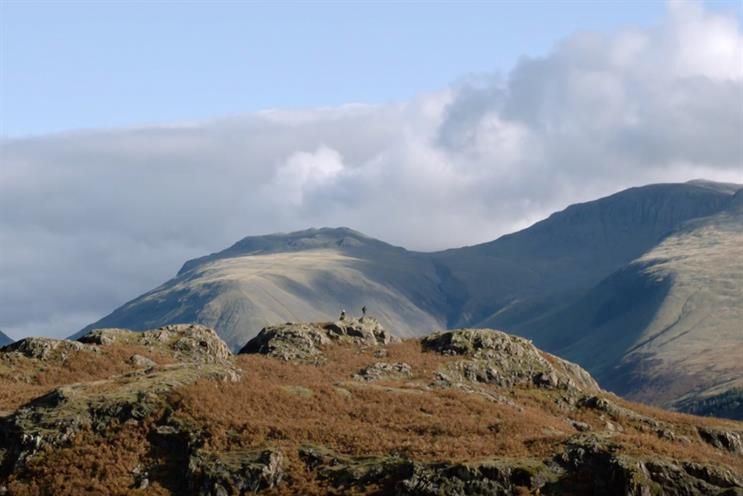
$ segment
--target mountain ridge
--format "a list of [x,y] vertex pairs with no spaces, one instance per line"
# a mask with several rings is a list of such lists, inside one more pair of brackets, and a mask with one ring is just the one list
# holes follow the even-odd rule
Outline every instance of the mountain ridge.
[[[658,304],[638,300],[635,320],[623,322],[636,328],[636,334],[624,333],[608,363],[590,369],[591,352],[570,352],[561,325],[544,326],[576,305],[590,308],[590,302],[612,301],[602,317],[620,326],[615,313],[634,302],[611,299],[613,294],[646,288],[636,262],[669,238],[714,215],[738,217],[743,211],[743,189],[731,185],[697,181],[682,184],[670,183],[631,188],[603,198],[570,206],[525,229],[486,243],[435,252],[410,251],[375,239],[348,228],[316,228],[289,233],[246,237],[224,250],[186,262],[174,279],[131,301],[76,335],[97,327],[150,328],[169,323],[197,322],[214,328],[236,350],[265,325],[287,321],[335,319],[342,308],[354,313],[364,305],[373,310],[383,324],[403,336],[416,336],[437,328],[468,327],[494,327],[530,337],[549,351],[562,351],[605,380],[600,368],[615,367],[635,343],[665,299],[663,283],[653,286]],[[606,323],[590,319],[575,326],[588,336]],[[572,320],[594,310],[570,313]],[[623,391],[632,397],[636,390]]]

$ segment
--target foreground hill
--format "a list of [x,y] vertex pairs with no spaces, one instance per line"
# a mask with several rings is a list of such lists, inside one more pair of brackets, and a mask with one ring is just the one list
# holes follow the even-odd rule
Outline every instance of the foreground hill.
[[488,329],[463,329],[400,341],[370,317],[360,320],[273,326],[263,330],[235,357],[211,329],[181,324],[139,333],[116,329],[97,330],[77,342],[34,338],[0,349],[0,410],[0,492],[12,494],[169,494],[224,495],[262,492],[269,494],[392,494],[427,495],[524,494],[652,494],[725,495],[743,494],[743,427],[741,423],[674,414],[631,403],[601,390],[584,369],[537,349],[527,340]]
[[[735,363],[733,351],[743,346],[743,333],[733,332],[743,301],[743,280],[737,270],[730,272],[729,259],[737,257],[742,228],[739,185],[699,181],[682,184],[661,184],[629,189],[599,200],[571,206],[524,230],[484,244],[434,253],[410,252],[341,227],[245,238],[226,250],[187,262],[175,278],[130,302],[80,332],[78,336],[95,327],[150,328],[172,323],[196,322],[213,327],[235,350],[264,326],[275,322],[334,319],[343,308],[355,314],[366,304],[383,323],[404,336],[422,335],[434,328],[469,327],[496,327],[529,337],[546,350],[558,352],[583,365],[606,386],[627,396],[667,406],[694,409],[694,401],[728,393],[738,386],[728,378],[743,376],[743,363]],[[743,403],[726,396],[724,410],[717,409],[718,398],[707,404],[705,413],[743,416]],[[683,338],[646,341],[677,319],[673,331],[664,335],[670,338],[677,333]],[[677,303],[694,293],[695,312]],[[715,366],[703,369],[703,360],[715,360]],[[698,358],[683,360],[683,353]],[[707,242],[711,235],[720,242]]]

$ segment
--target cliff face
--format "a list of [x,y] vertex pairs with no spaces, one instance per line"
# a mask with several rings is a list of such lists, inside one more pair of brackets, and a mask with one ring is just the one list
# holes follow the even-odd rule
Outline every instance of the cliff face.
[[7,494],[247,494],[349,494],[469,495],[492,494],[699,494],[743,494],[743,427],[742,423],[675,414],[630,403],[600,389],[590,375],[578,366],[537,349],[529,340],[485,328],[438,332],[424,338],[399,340],[372,317],[361,318],[315,323],[290,323],[265,328],[234,356],[214,332],[205,327],[181,325],[137,333],[119,329],[98,330],[77,341],[31,339],[0,349],[0,390],[12,393],[0,397],[0,492]]

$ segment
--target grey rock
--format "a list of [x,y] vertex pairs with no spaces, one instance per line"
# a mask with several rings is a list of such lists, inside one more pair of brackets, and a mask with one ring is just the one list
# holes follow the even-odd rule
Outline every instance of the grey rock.
[[139,332],[122,329],[96,329],[91,331],[78,339],[79,343],[107,346],[118,344],[140,345],[155,351],[166,351],[179,361],[188,361],[210,363],[225,361],[233,356],[229,348],[216,333],[215,331],[205,326],[194,324],[173,324],[152,330]]
[[402,362],[390,363],[378,362],[361,369],[357,374],[353,375],[356,380],[367,381],[385,380],[407,378],[412,376],[412,369],[409,364]]
[[449,363],[444,370],[439,371],[438,381],[442,384],[455,384],[463,382],[494,384],[500,387],[527,386],[534,385],[547,388],[574,389],[584,391],[600,391],[599,387],[586,371],[575,365],[558,358],[543,354],[529,340],[490,329],[461,329],[445,332],[438,332],[426,337],[421,341],[423,349],[448,355],[460,356],[465,359]]
[[333,343],[349,343],[361,346],[375,346],[385,345],[399,340],[383,328],[377,320],[367,315],[363,320],[359,319],[349,319],[341,321],[317,323],[289,323],[264,328],[240,350],[240,354],[247,353],[253,353],[262,354],[288,361],[293,360],[316,362],[324,362],[323,348]]
[[145,368],[153,367],[157,365],[154,361],[148,358],[138,354],[134,354],[129,358],[129,362],[135,366]]
[[246,494],[272,488],[279,484],[284,476],[286,463],[284,455],[280,451],[273,449],[241,449],[225,452],[212,452],[198,449],[189,459],[188,468],[189,487],[192,494],[200,496],[213,496],[219,494]]
[[84,346],[77,342],[73,341],[39,337],[29,337],[17,341],[1,348],[0,353],[17,353],[29,358],[43,360],[58,359],[63,361],[73,353],[83,350]]
[[738,455],[743,455],[743,431],[739,431],[727,430],[719,428],[709,427],[698,427],[698,433],[702,439],[718,449],[723,449]]

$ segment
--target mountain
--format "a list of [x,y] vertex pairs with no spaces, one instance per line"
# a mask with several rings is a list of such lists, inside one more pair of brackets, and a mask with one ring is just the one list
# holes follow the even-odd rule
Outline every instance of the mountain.
[[[289,321],[334,319],[343,307],[353,315],[366,304],[386,327],[403,336],[422,335],[436,328],[495,327],[529,337],[546,350],[563,354],[587,368],[606,386],[627,396],[667,406],[693,407],[690,402],[737,387],[737,381],[726,381],[733,374],[743,375],[733,360],[717,356],[741,344],[743,336],[734,332],[736,319],[743,304],[738,298],[743,282],[727,270],[740,234],[741,186],[701,181],[680,184],[660,184],[633,188],[590,202],[573,205],[528,228],[487,243],[433,253],[410,252],[345,228],[328,228],[246,238],[221,252],[186,262],[175,278],[130,302],[77,334],[99,327],[149,328],[171,323],[195,322],[214,327],[233,349],[238,349],[265,325]],[[701,356],[720,363],[701,372],[699,363],[679,356],[708,348],[712,351]],[[676,311],[688,291],[706,295],[690,298],[696,311]],[[668,337],[683,334],[669,342],[653,337],[679,317]],[[713,232],[717,242],[707,242]]]
[[13,341],[12,339],[1,331],[0,332],[0,346],[3,346],[12,343]]
[[738,357],[743,355],[743,189],[734,195],[728,207],[719,213],[686,223],[642,255],[609,276],[585,293],[578,301],[542,318],[517,327],[519,331],[552,351],[584,365],[609,389],[637,400],[683,405],[691,396],[701,400],[728,390],[743,388],[743,368]]
[[623,266],[655,246],[666,236],[687,221],[719,212],[730,206],[732,195],[706,185],[688,184],[661,184],[629,189],[595,201],[573,205],[526,229],[485,244],[451,250],[435,255],[436,259],[448,268],[454,281],[463,287],[451,292],[464,292],[468,295],[451,326],[482,325],[504,328],[514,328],[555,306],[563,305]]
[[362,305],[372,309],[384,324],[403,336],[417,335],[445,325],[446,298],[440,287],[435,264],[427,256],[387,244],[346,228],[323,228],[290,233],[245,238],[224,251],[186,262],[174,279],[126,304],[108,316],[82,330],[78,336],[93,328],[110,327],[145,329],[171,323],[196,322],[216,328],[222,338],[236,350],[268,323],[304,320],[323,320],[337,317],[342,309],[359,314]]
[[77,341],[29,338],[0,349],[0,392],[0,425],[0,486],[5,494],[109,494],[154,495],[301,494],[305,495],[392,494],[408,496],[509,494],[576,495],[734,495],[743,494],[743,423],[677,414],[626,401],[602,390],[581,367],[540,350],[526,339],[487,329],[458,329],[400,341],[369,314],[361,319],[282,324],[265,328],[235,356],[213,330],[199,325],[174,325],[142,332],[114,329],[93,331]]

